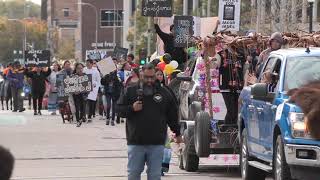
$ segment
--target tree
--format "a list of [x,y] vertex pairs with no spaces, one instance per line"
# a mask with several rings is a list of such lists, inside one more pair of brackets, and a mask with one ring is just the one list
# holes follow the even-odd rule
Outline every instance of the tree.
[[65,60],[70,59],[74,59],[75,57],[75,41],[73,40],[62,40],[59,42],[58,49],[56,55],[57,58],[60,59]]
[[12,0],[8,1],[0,0],[0,16],[4,16],[9,18],[10,19],[22,19],[26,17],[29,17],[40,18],[40,14],[41,8],[40,6],[29,1],[21,0]]

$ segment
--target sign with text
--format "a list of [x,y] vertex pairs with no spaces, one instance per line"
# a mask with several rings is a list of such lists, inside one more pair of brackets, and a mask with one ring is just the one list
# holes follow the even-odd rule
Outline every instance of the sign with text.
[[219,0],[219,18],[220,22],[219,29],[220,31],[226,29],[229,31],[239,31],[240,18],[240,14],[241,0]]
[[96,50],[86,50],[86,60],[89,59],[95,60],[98,61],[107,57],[108,51],[105,49],[98,49]]
[[48,50],[28,50],[30,51],[25,51],[25,65],[28,67],[36,66],[45,67],[49,67],[50,65],[50,51]]
[[56,85],[58,97],[59,100],[68,100],[68,98],[69,94],[66,94],[64,90],[64,84],[63,82],[66,77],[66,75],[64,74],[57,74],[56,77]]
[[142,16],[160,17],[171,17],[172,15],[173,8],[172,5],[172,0],[142,0]]
[[117,59],[118,61],[123,60],[125,61],[127,57],[128,51],[128,49],[116,46],[113,52],[113,56],[112,57]]
[[194,33],[193,28],[194,23],[193,16],[175,16],[174,19],[174,43],[175,47],[186,47],[188,46],[188,42],[190,42],[190,39]]
[[63,80],[64,92],[65,94],[69,94],[80,93],[88,92],[92,91],[92,75],[90,74],[85,74],[81,76],[77,75],[68,76]]

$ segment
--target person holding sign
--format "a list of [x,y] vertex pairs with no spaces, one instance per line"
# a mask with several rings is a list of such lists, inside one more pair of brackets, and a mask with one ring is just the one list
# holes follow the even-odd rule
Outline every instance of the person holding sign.
[[46,84],[45,83],[47,78],[51,73],[51,69],[49,68],[42,68],[38,66],[35,66],[32,72],[27,69],[25,69],[25,75],[30,78],[32,79],[32,93],[33,103],[34,115],[42,115],[41,111],[42,107],[43,96],[44,96],[46,88]]
[[170,28],[170,33],[166,33],[162,31],[157,23],[158,19],[156,17],[154,20],[155,24],[154,25],[156,32],[164,44],[164,49],[165,53],[169,53],[172,57],[172,59],[177,61],[179,64],[179,65],[178,69],[183,70],[183,65],[186,61],[187,59],[187,55],[183,47],[175,47],[174,44],[174,25],[171,25]]
[[89,93],[87,101],[88,106],[89,110],[88,117],[88,122],[90,122],[92,121],[92,117],[95,116],[96,104],[99,88],[101,84],[101,79],[100,72],[96,69],[98,68],[93,67],[94,63],[92,59],[88,59],[86,63],[87,67],[85,68],[84,69],[84,73],[87,74],[91,74],[92,76],[92,80],[93,90]]
[[11,88],[11,91],[13,99],[13,112],[17,112],[17,111],[21,112],[25,111],[25,108],[23,108],[23,98],[21,95],[23,91],[23,89],[24,83],[23,85],[24,79],[24,70],[19,61],[15,61],[13,65],[13,69],[9,69],[7,76],[8,81],[9,80]]
[[[75,103],[76,115],[77,127],[80,127],[83,121],[85,121],[85,116],[86,116],[85,112],[85,108],[87,96],[88,95],[87,92],[81,92],[79,93],[74,93],[73,95],[74,105]],[[85,75],[84,71],[83,73],[84,67],[81,63],[76,63],[74,69],[75,67],[73,74],[80,76],[81,76]]]

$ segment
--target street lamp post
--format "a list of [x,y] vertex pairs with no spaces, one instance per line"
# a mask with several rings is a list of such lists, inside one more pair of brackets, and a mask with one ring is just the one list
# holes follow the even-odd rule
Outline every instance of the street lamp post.
[[98,49],[98,17],[99,19],[98,14],[97,8],[93,5],[89,3],[84,3],[80,2],[82,3],[77,3],[81,5],[86,5],[91,7],[95,10],[96,16],[96,23],[95,38],[95,49]]
[[116,17],[115,19],[116,15],[115,17],[116,12],[115,11],[116,11],[116,7],[115,0],[113,0],[113,12],[114,12],[113,19],[114,17],[113,21],[114,19],[113,26],[113,45],[115,48],[116,44],[116,39],[115,41],[116,35],[116,25],[115,27]]
[[315,1],[316,0],[308,0],[310,10],[309,8],[309,33],[312,33],[313,31],[313,5]]

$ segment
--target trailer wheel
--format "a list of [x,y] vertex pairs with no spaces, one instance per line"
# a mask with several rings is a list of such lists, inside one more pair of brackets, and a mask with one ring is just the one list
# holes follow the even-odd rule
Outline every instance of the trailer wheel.
[[195,146],[196,152],[199,157],[208,157],[210,154],[210,141],[211,137],[210,122],[210,117],[208,113],[201,111],[203,112],[198,112],[195,119],[195,142]]
[[198,170],[199,164],[199,158],[196,154],[194,144],[194,137],[192,133],[192,129],[189,128],[184,131],[184,136],[185,148],[182,154],[182,160],[184,169],[189,172],[194,172]]

